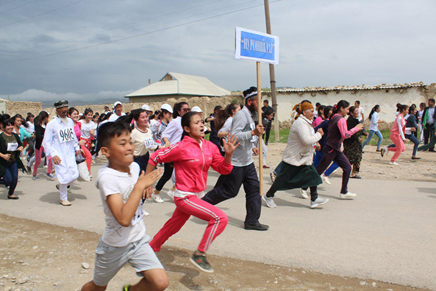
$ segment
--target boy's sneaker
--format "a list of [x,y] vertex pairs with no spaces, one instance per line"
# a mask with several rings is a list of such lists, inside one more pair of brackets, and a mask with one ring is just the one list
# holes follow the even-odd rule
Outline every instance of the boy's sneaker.
[[174,200],[175,191],[173,191],[170,189],[167,193],[168,196],[173,200]]
[[53,174],[49,173],[47,173],[47,177],[48,177],[53,180],[54,180],[55,176]]
[[33,179],[34,180],[38,180],[41,179],[36,176],[33,176],[32,180]]
[[205,255],[196,255],[195,253],[191,256],[190,260],[192,264],[202,271],[209,273],[213,273],[214,271],[214,270],[209,263]]
[[305,199],[308,199],[309,198],[308,191],[309,190],[304,190],[301,188],[300,187],[300,192],[301,196]]
[[123,286],[122,291],[130,291],[130,289],[131,285],[129,284],[127,284]]
[[154,202],[159,203],[164,203],[164,201],[159,194],[154,194],[154,192],[151,196],[154,201]]
[[325,204],[330,200],[326,198],[318,198],[314,201],[311,201],[310,208],[312,208],[312,209],[324,204]]
[[325,183],[329,185],[331,185],[331,183],[328,176],[326,176],[323,174],[322,173],[321,177],[324,183]]
[[340,197],[342,199],[352,199],[356,197],[358,195],[350,192],[345,193],[347,194],[342,194],[341,192]]
[[390,161],[389,164],[390,165],[396,165],[394,166],[399,165],[398,163]]
[[272,208],[278,207],[277,206],[273,200],[273,198],[271,197],[267,197],[265,193],[263,196],[262,194],[262,200],[266,203],[267,207]]

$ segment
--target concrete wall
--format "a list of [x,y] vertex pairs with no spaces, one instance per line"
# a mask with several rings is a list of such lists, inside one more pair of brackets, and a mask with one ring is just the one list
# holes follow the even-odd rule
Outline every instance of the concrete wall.
[[41,102],[30,102],[10,101],[5,101],[6,107],[6,113],[12,116],[16,114],[20,114],[25,118],[27,117],[27,113],[30,112],[34,114],[36,116],[42,109],[42,107]]

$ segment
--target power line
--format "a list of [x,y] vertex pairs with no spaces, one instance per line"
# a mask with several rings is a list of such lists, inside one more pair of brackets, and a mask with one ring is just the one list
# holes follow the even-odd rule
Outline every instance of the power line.
[[38,1],[41,1],[39,0],[33,0],[35,1],[28,2],[22,5],[12,8],[12,9],[0,12],[0,15],[6,13],[17,9],[28,5]]
[[43,15],[45,15],[52,12],[66,8],[79,3],[82,2],[87,1],[85,0],[82,0],[63,6],[57,8],[34,16],[23,19],[18,21],[1,26],[0,27],[1,28],[13,25],[14,24],[19,23],[32,19],[39,17]]

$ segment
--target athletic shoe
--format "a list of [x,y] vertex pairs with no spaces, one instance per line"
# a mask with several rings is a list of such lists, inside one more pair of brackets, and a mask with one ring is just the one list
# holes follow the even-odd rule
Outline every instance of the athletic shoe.
[[398,163],[390,161],[389,164],[390,165],[400,165]]
[[386,151],[385,147],[384,149],[383,147],[380,151],[381,155],[381,157],[384,157],[384,155]]
[[276,174],[272,172],[271,174],[270,172],[270,177],[273,184],[276,178]]
[[154,201],[154,202],[159,203],[164,203],[164,201],[159,194],[152,194],[151,196]]
[[301,196],[305,199],[308,199],[309,198],[308,191],[306,190],[302,190],[304,189],[300,188],[300,192]]
[[46,176],[53,180],[55,177],[53,174],[49,173],[45,174],[48,175]]
[[121,291],[130,291],[130,289],[131,285],[129,284],[125,284],[127,285],[124,285]]
[[169,190],[167,193],[168,196],[173,200],[174,200],[175,191]]
[[381,149],[377,149],[376,152],[381,152]]
[[150,214],[150,213],[144,210],[143,211],[144,216],[149,216]]
[[310,209],[311,207],[312,209],[324,204],[325,204],[330,200],[326,198],[318,198],[314,201],[311,201],[310,205]]
[[67,200],[63,201],[60,201],[60,204],[63,206],[71,206],[72,205],[71,202],[70,202]]
[[269,229],[269,226],[267,225],[262,224],[258,222],[255,224],[250,224],[244,223],[244,229],[248,230],[252,230],[265,231]]
[[326,176],[323,174],[322,173],[321,177],[324,183],[325,183],[329,185],[331,185],[331,183],[328,176]]
[[356,197],[358,195],[350,192],[345,193],[347,194],[342,194],[341,192],[340,197],[342,199],[352,199]]
[[47,169],[47,165],[42,166],[46,169]]
[[206,272],[207,273],[212,273],[215,271],[209,263],[205,255],[196,255],[195,253],[191,256],[190,260],[192,264],[202,271]]
[[414,156],[413,155],[411,159],[414,160],[418,160],[422,158],[420,157]]
[[26,167],[27,173],[30,174],[32,173],[32,171],[31,167],[27,166]]
[[33,176],[32,179],[35,180],[39,180],[41,178],[36,177],[38,176]]
[[362,177],[356,174],[355,176],[350,176],[350,178],[355,179],[362,179]]
[[263,196],[262,194],[262,200],[266,203],[267,207],[272,208],[278,207],[277,206],[273,200],[273,198],[271,197],[267,197],[265,193]]

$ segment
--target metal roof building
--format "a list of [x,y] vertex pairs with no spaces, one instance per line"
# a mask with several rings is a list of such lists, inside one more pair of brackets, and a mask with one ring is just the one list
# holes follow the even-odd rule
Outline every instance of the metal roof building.
[[173,98],[178,99],[178,98],[195,96],[202,97],[217,97],[230,94],[230,92],[216,85],[205,77],[169,72],[161,79],[161,80],[148,86],[138,90],[125,96],[125,98],[129,98],[129,102],[156,102],[163,101],[169,98]]

